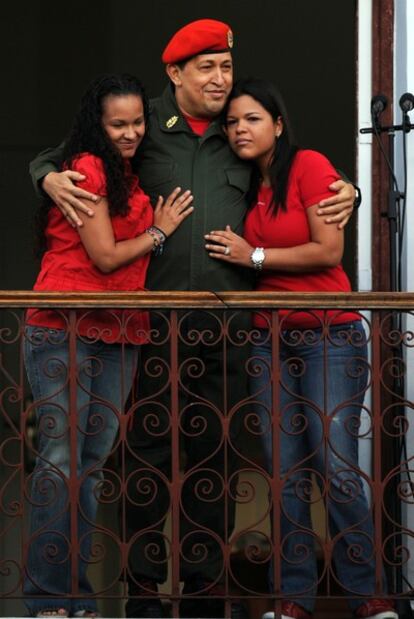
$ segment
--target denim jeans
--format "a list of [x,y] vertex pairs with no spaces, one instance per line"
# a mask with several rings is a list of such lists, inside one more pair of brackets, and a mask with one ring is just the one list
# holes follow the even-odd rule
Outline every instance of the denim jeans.
[[[279,462],[281,486],[280,527],[280,548],[276,546],[279,540],[275,540],[275,552],[281,552],[281,590],[286,598],[292,599],[312,612],[318,579],[316,566],[315,547],[318,541],[310,519],[312,474],[316,477],[327,512],[334,570],[329,556],[324,556],[324,565],[329,579],[334,578],[348,595],[351,608],[356,609],[363,600],[351,596],[373,595],[375,591],[374,532],[371,513],[365,493],[358,464],[358,440],[360,415],[368,378],[367,349],[365,333],[360,321],[339,325],[332,325],[325,336],[321,329],[291,330],[282,332],[279,341],[280,350],[279,381],[276,377],[277,362],[272,365],[271,336],[267,330],[261,330],[258,344],[253,349],[255,370],[251,379],[251,393],[260,422],[267,467],[270,473],[274,463]],[[279,403],[279,410],[272,411],[272,390],[279,388],[279,396],[274,396]],[[275,415],[280,415],[279,421],[272,421]],[[273,587],[273,565],[270,579]]]
[[23,588],[29,610],[33,616],[41,610],[64,608],[71,614],[80,610],[97,610],[87,572],[88,566],[91,562],[92,542],[98,504],[104,481],[103,470],[117,435],[122,408],[131,389],[139,348],[130,345],[112,344],[80,338],[76,338],[76,359],[70,360],[68,335],[65,331],[30,326],[26,329],[24,354],[27,373],[33,396],[38,430],[35,467],[27,490],[30,509],[30,535],[28,541],[28,554]]

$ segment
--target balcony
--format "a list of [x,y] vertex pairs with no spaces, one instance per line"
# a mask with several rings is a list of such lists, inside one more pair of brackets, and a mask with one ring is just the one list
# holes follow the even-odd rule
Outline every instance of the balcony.
[[[96,599],[103,617],[123,617],[130,584],[133,601],[154,598],[147,579],[160,582],[157,594],[166,617],[188,616],[193,603],[222,601],[226,617],[231,617],[231,605],[242,599],[250,619],[258,619],[269,609],[280,615],[286,573],[301,569],[310,560],[317,570],[294,591],[296,601],[317,597],[315,617],[352,617],[346,599],[361,603],[369,597],[402,601],[412,597],[414,519],[412,406],[413,398],[414,294],[370,293],[337,294],[181,293],[36,293],[0,291],[0,386],[1,426],[0,449],[0,544],[1,616],[24,616],[23,587],[47,609],[64,596],[74,605],[85,596],[78,584],[85,578],[93,584],[87,598]],[[346,373],[347,383],[362,386],[340,396],[343,379],[329,350],[352,349]],[[330,309],[342,313],[357,312],[364,330],[350,332],[333,326]],[[29,347],[36,363],[42,396],[31,393],[23,358]],[[320,327],[298,332],[288,321],[299,312],[317,321]],[[45,312],[59,326],[49,331],[38,325],[27,330],[26,309],[36,308],[33,321],[41,324]],[[369,572],[372,585],[350,584],[349,573]],[[79,444],[88,445],[97,458],[80,464]],[[119,351],[115,359],[103,356],[102,338]],[[359,444],[359,460],[355,461],[343,445]],[[261,331],[250,320],[254,310],[268,329]],[[140,358],[136,361],[133,343],[144,340]],[[265,345],[270,355],[265,359],[251,346]],[[66,450],[65,465],[54,460],[57,450]],[[297,515],[298,505],[311,516],[309,522]],[[364,492],[368,500],[363,511],[356,505]],[[45,565],[56,577],[44,584]],[[311,359],[298,352],[319,350]],[[299,387],[307,376],[307,392]],[[152,327],[145,326],[148,312]]]

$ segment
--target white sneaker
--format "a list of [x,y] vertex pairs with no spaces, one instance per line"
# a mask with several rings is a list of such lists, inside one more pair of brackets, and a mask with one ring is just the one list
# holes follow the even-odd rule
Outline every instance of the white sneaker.
[[[311,619],[312,615],[302,607],[294,602],[288,600],[284,600],[281,605],[282,607],[282,612],[281,619]],[[275,613],[272,611],[270,611],[265,613],[262,617],[262,619],[275,619]]]
[[[272,611],[268,611],[270,612],[267,612],[262,615],[262,619],[275,619],[275,613]],[[289,615],[290,616],[283,614],[281,615],[281,619],[295,619],[295,618]]]

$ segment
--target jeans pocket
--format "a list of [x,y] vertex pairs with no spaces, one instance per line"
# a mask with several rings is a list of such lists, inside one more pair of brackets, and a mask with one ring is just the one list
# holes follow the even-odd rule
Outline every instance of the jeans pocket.
[[64,330],[38,326],[32,326],[28,325],[25,330],[25,335],[28,342],[37,349],[46,345],[58,345],[63,343],[66,337],[66,333]]
[[341,347],[349,345],[356,349],[364,349],[367,343],[367,338],[362,322],[357,320],[350,322],[336,325],[332,325],[329,330],[329,337],[332,343],[336,346]]

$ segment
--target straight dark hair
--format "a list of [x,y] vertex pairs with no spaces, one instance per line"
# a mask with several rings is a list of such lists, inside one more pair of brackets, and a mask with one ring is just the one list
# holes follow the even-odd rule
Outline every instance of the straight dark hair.
[[[244,95],[250,96],[262,106],[272,117],[275,122],[280,116],[283,122],[283,130],[280,136],[275,139],[275,146],[269,169],[269,173],[272,192],[272,199],[270,207],[275,217],[279,209],[286,210],[286,201],[288,181],[292,163],[299,148],[296,144],[294,136],[283,99],[280,93],[273,83],[263,79],[248,77],[237,80],[233,87],[223,111],[223,123],[225,127],[230,102]],[[259,170],[255,167],[252,177],[251,185],[248,194],[248,200],[251,207],[255,204],[261,179]]]

